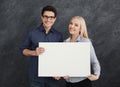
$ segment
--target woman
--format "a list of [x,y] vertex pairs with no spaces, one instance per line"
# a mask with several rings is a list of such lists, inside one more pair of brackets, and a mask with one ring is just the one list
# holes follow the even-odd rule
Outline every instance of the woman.
[[74,77],[64,76],[64,78],[66,81],[66,87],[92,87],[91,81],[93,81],[99,79],[100,73],[100,65],[95,53],[94,49],[90,40],[89,41],[87,30],[85,21],[83,17],[79,16],[76,16],[72,18],[69,24],[69,29],[70,37],[65,41],[68,42],[89,42],[91,43],[90,48],[90,57],[91,65],[93,73],[87,77]]

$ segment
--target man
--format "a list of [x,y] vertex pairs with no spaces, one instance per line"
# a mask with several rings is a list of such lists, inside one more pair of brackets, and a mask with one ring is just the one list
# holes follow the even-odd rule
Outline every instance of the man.
[[[22,50],[23,55],[28,56],[30,56],[30,67],[29,72],[31,87],[59,87],[58,82],[58,80],[61,78],[59,77],[38,77],[38,55],[39,55],[44,52],[44,48],[40,47],[38,47],[38,43],[41,42],[62,42],[63,40],[61,33],[57,31],[52,27],[54,23],[56,20],[57,13],[55,8],[52,6],[45,6],[42,10],[41,14],[41,18],[42,24],[38,27],[37,28],[32,30],[33,31],[30,31],[23,44],[21,48]],[[53,61],[52,59],[51,61]]]

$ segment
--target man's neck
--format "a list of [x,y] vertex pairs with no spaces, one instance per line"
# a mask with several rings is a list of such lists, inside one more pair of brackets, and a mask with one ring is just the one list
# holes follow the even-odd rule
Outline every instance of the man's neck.
[[46,28],[45,26],[45,33],[48,34],[48,32],[49,32],[51,28]]
[[45,33],[48,34],[49,30],[50,32],[51,27],[47,27],[43,25],[45,30]]

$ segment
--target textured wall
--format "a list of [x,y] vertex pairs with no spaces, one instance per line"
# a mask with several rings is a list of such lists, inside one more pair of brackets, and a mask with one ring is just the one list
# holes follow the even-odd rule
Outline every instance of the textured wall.
[[[31,29],[37,27],[40,23],[40,22],[39,18],[42,7],[46,5],[52,5],[56,7],[58,11],[58,18],[54,26],[61,32],[62,32],[65,40],[68,36],[68,32],[67,27],[71,17],[76,15],[80,15],[84,17],[87,23],[88,31],[90,39],[91,38],[96,51],[97,56],[100,62],[102,70],[101,72],[101,76],[99,80],[93,82],[94,87],[120,87],[120,73],[120,58],[120,51],[119,47],[120,41],[120,10],[120,0],[52,0],[0,0],[0,87],[29,87],[28,80],[28,74],[27,74],[29,62],[29,58],[23,57],[20,53],[19,48],[22,43],[23,40],[26,33]],[[64,81],[61,81],[61,84],[64,85]]]

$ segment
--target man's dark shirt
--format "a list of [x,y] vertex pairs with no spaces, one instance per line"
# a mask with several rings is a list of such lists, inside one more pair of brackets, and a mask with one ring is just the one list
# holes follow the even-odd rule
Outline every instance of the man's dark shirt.
[[[37,46],[38,48],[38,43],[41,42],[62,42],[63,40],[61,33],[52,28],[50,30],[47,35],[45,32],[45,30],[43,26],[42,27],[42,23],[38,28],[34,29],[31,31],[30,31],[23,44],[22,45],[21,50],[23,51],[25,49],[35,50],[36,48]],[[56,81],[52,78],[48,77],[38,77],[38,56],[31,56],[30,59],[30,64],[29,75],[31,80],[40,81],[38,82],[52,81]],[[55,60],[50,60],[53,61]]]

